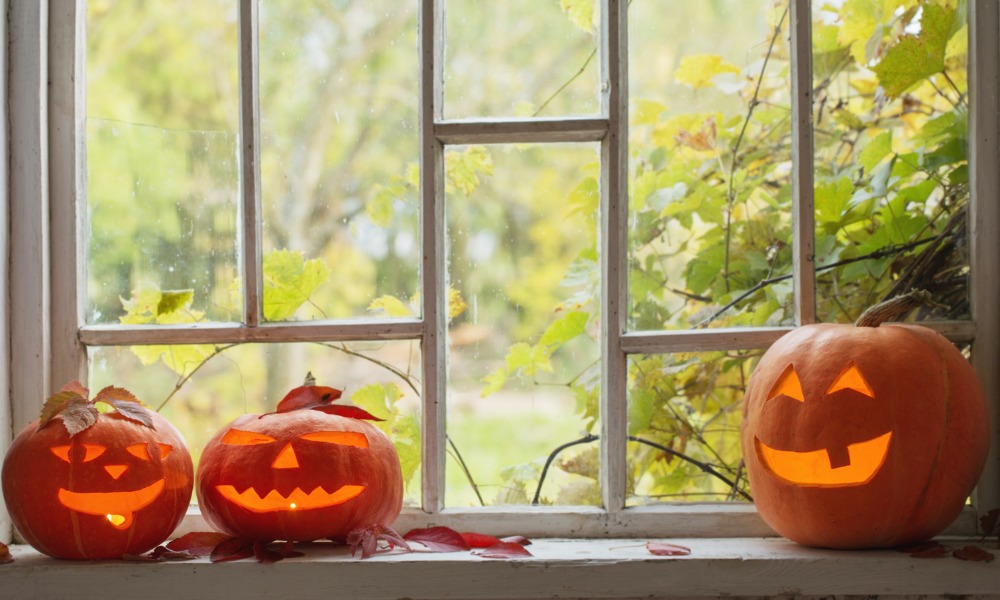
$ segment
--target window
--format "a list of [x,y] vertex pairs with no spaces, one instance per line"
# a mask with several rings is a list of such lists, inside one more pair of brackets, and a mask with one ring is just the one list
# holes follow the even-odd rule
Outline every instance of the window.
[[[870,302],[916,286],[930,286],[942,305],[919,316],[968,351],[994,404],[999,396],[995,278],[1000,240],[997,195],[996,11],[982,0],[856,2],[603,0],[483,3],[466,0],[305,3],[292,13],[267,0],[197,1],[150,6],[96,1],[57,3],[46,9],[11,0],[13,15],[40,32],[48,67],[17,58],[33,54],[29,39],[12,45],[11,162],[11,412],[16,428],[32,419],[46,393],[75,378],[127,386],[182,427],[192,448],[238,413],[266,411],[309,371],[383,416],[404,461],[407,486],[403,527],[429,522],[534,535],[764,535],[767,531],[748,505],[737,440],[743,384],[763,349],[798,324],[851,320]],[[977,508],[1000,506],[997,475],[988,471],[958,528],[972,532]],[[901,68],[906,41],[933,47],[918,70]]]

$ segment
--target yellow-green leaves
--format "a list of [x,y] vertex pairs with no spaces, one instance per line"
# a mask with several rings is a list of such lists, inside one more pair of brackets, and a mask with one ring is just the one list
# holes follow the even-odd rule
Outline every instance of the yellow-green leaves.
[[923,6],[919,33],[915,35],[908,34],[901,36],[898,42],[888,50],[873,70],[886,94],[891,97],[897,96],[928,77],[944,71],[948,41],[955,30],[957,12],[954,7],[945,6],[935,3],[928,3]]
[[318,259],[306,259],[304,253],[290,250],[277,250],[266,255],[263,260],[264,302],[264,318],[269,321],[283,321],[291,319],[296,312],[329,277],[330,271],[324,262]]
[[594,29],[594,0],[560,0],[560,4],[561,8],[575,25],[580,29],[588,33],[593,33]]
[[695,89],[710,87],[714,86],[713,79],[717,76],[727,73],[739,74],[740,69],[733,65],[724,61],[722,56],[714,54],[697,54],[683,57],[674,75],[675,79],[680,83],[687,85]]

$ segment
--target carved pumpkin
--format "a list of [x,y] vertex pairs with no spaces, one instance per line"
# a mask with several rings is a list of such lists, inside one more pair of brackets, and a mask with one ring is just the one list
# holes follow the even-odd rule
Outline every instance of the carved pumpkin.
[[[88,402],[86,390],[74,382],[47,402],[42,418],[26,426],[14,440],[3,463],[2,484],[5,502],[16,529],[29,544],[49,556],[71,559],[121,558],[124,554],[141,554],[165,540],[175,530],[190,503],[193,484],[193,466],[181,434],[163,417],[142,407],[128,392],[108,387]],[[100,401],[116,409],[110,412],[98,412],[96,406]]]
[[742,425],[742,450],[756,506],[763,519],[781,535],[806,545],[839,548],[889,547],[925,540],[939,533],[957,517],[982,471],[988,446],[987,407],[978,381],[969,363],[949,341],[927,327],[899,324],[879,326],[877,319],[864,326],[829,324],[803,326],[785,335],[764,354],[748,383]]
[[352,529],[375,524],[389,525],[401,511],[403,488],[400,465],[394,446],[382,431],[361,419],[340,414],[374,418],[353,406],[331,404],[340,394],[339,390],[308,384],[290,391],[275,413],[242,415],[217,433],[205,446],[197,473],[197,494],[203,515],[211,525],[234,536],[257,540],[285,540],[308,541],[326,538],[344,540]]

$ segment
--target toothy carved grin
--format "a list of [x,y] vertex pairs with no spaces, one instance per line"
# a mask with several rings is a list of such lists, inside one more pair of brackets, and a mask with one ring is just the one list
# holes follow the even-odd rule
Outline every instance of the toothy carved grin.
[[300,488],[295,488],[287,497],[273,489],[262,498],[253,487],[248,488],[241,493],[233,485],[219,485],[215,488],[225,499],[251,512],[262,513],[281,511],[317,509],[344,503],[358,496],[365,490],[367,486],[357,485],[346,485],[331,493],[325,491],[320,485],[307,494]]
[[58,499],[64,506],[81,513],[105,517],[110,525],[120,530],[126,530],[131,526],[134,519],[134,513],[151,504],[162,492],[165,486],[165,480],[161,479],[146,487],[138,490],[119,492],[75,492],[61,488],[58,491]]
[[871,480],[881,467],[886,457],[892,431],[875,438],[846,446],[850,461],[842,466],[835,467],[831,465],[830,453],[826,450],[799,452],[772,449],[755,437],[754,441],[757,454],[766,470],[777,479],[794,485],[812,487],[844,487],[862,485]]

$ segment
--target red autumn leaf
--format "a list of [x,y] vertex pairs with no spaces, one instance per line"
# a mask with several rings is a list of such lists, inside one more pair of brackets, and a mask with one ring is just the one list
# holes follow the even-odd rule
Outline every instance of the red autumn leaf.
[[484,549],[476,550],[472,552],[475,555],[486,558],[497,558],[502,559],[517,558],[532,555],[524,546],[518,543],[510,542],[502,542]]
[[466,542],[462,535],[454,530],[447,527],[439,526],[412,530],[405,535],[404,539],[411,542],[418,542],[434,552],[453,552],[466,551],[470,549],[470,545]]
[[304,385],[291,389],[277,405],[276,412],[281,413],[302,409],[310,409],[328,405],[341,397],[341,390],[324,386]]
[[685,556],[690,554],[691,552],[690,548],[675,544],[664,542],[657,542],[651,541],[646,543],[646,548],[651,554],[659,556]]
[[152,429],[154,427],[151,414],[147,408],[137,402],[115,399],[108,402],[124,417]]
[[263,541],[257,541],[253,543],[253,553],[257,561],[262,564],[272,564],[282,560],[285,557],[281,553],[269,548],[267,542]]
[[921,552],[941,547],[943,546],[938,542],[929,540],[927,541],[917,542],[897,547],[896,550],[900,552],[911,554],[915,552]]
[[978,546],[970,545],[955,550],[952,554],[955,558],[968,561],[987,562],[993,561],[995,557],[992,553]]
[[527,537],[516,535],[518,536],[511,536],[505,537],[500,539],[501,542],[510,543],[515,543],[519,544],[523,546],[528,546],[532,543]]
[[194,556],[206,556],[210,555],[215,547],[231,537],[226,534],[215,532],[192,532],[175,539],[166,544],[167,549],[180,552],[186,552]]
[[304,556],[304,553],[299,551],[294,550],[295,541],[287,541],[283,543],[275,545],[274,550],[280,554],[285,558],[292,558]]
[[99,391],[92,400],[92,402],[104,402],[110,404],[115,400],[125,401],[141,405],[140,401],[129,391],[125,389],[109,385]]
[[213,563],[240,560],[254,556],[254,541],[242,538],[229,538],[217,545],[210,554],[210,561]]
[[74,399],[69,401],[58,415],[61,419],[71,438],[95,424],[99,416],[99,412],[94,405],[83,399]]
[[14,560],[8,548],[4,543],[0,542],[0,564],[5,564],[12,563]]
[[995,535],[1000,536],[1000,509],[996,508],[989,511],[980,518],[980,526],[984,537]]
[[[351,548],[352,556],[356,555],[358,549],[361,548],[361,559],[368,558],[378,553],[390,551],[397,547],[402,548],[409,552],[413,550],[403,538],[389,526],[379,525],[373,525],[366,527],[360,527],[353,530],[347,536],[347,543]],[[380,549],[380,543],[385,545]]]
[[931,542],[914,551],[910,552],[910,556],[914,558],[943,558],[949,556],[951,553],[951,548],[936,542]]
[[[122,561],[137,562],[160,562],[160,559],[154,557],[152,553],[148,554],[134,554],[126,553],[121,556]],[[160,545],[157,549],[162,548]]]
[[47,425],[53,418],[64,410],[69,402],[83,400],[85,403],[88,398],[75,391],[65,389],[48,398],[45,403],[40,414],[39,425],[39,430]]
[[462,532],[460,535],[467,545],[471,548],[487,548],[502,543],[502,540],[493,536],[470,532]]
[[338,416],[362,420],[381,421],[385,420],[377,417],[376,417],[364,410],[355,406],[349,405],[337,405],[332,404],[328,405],[318,405],[310,407],[314,410]]

